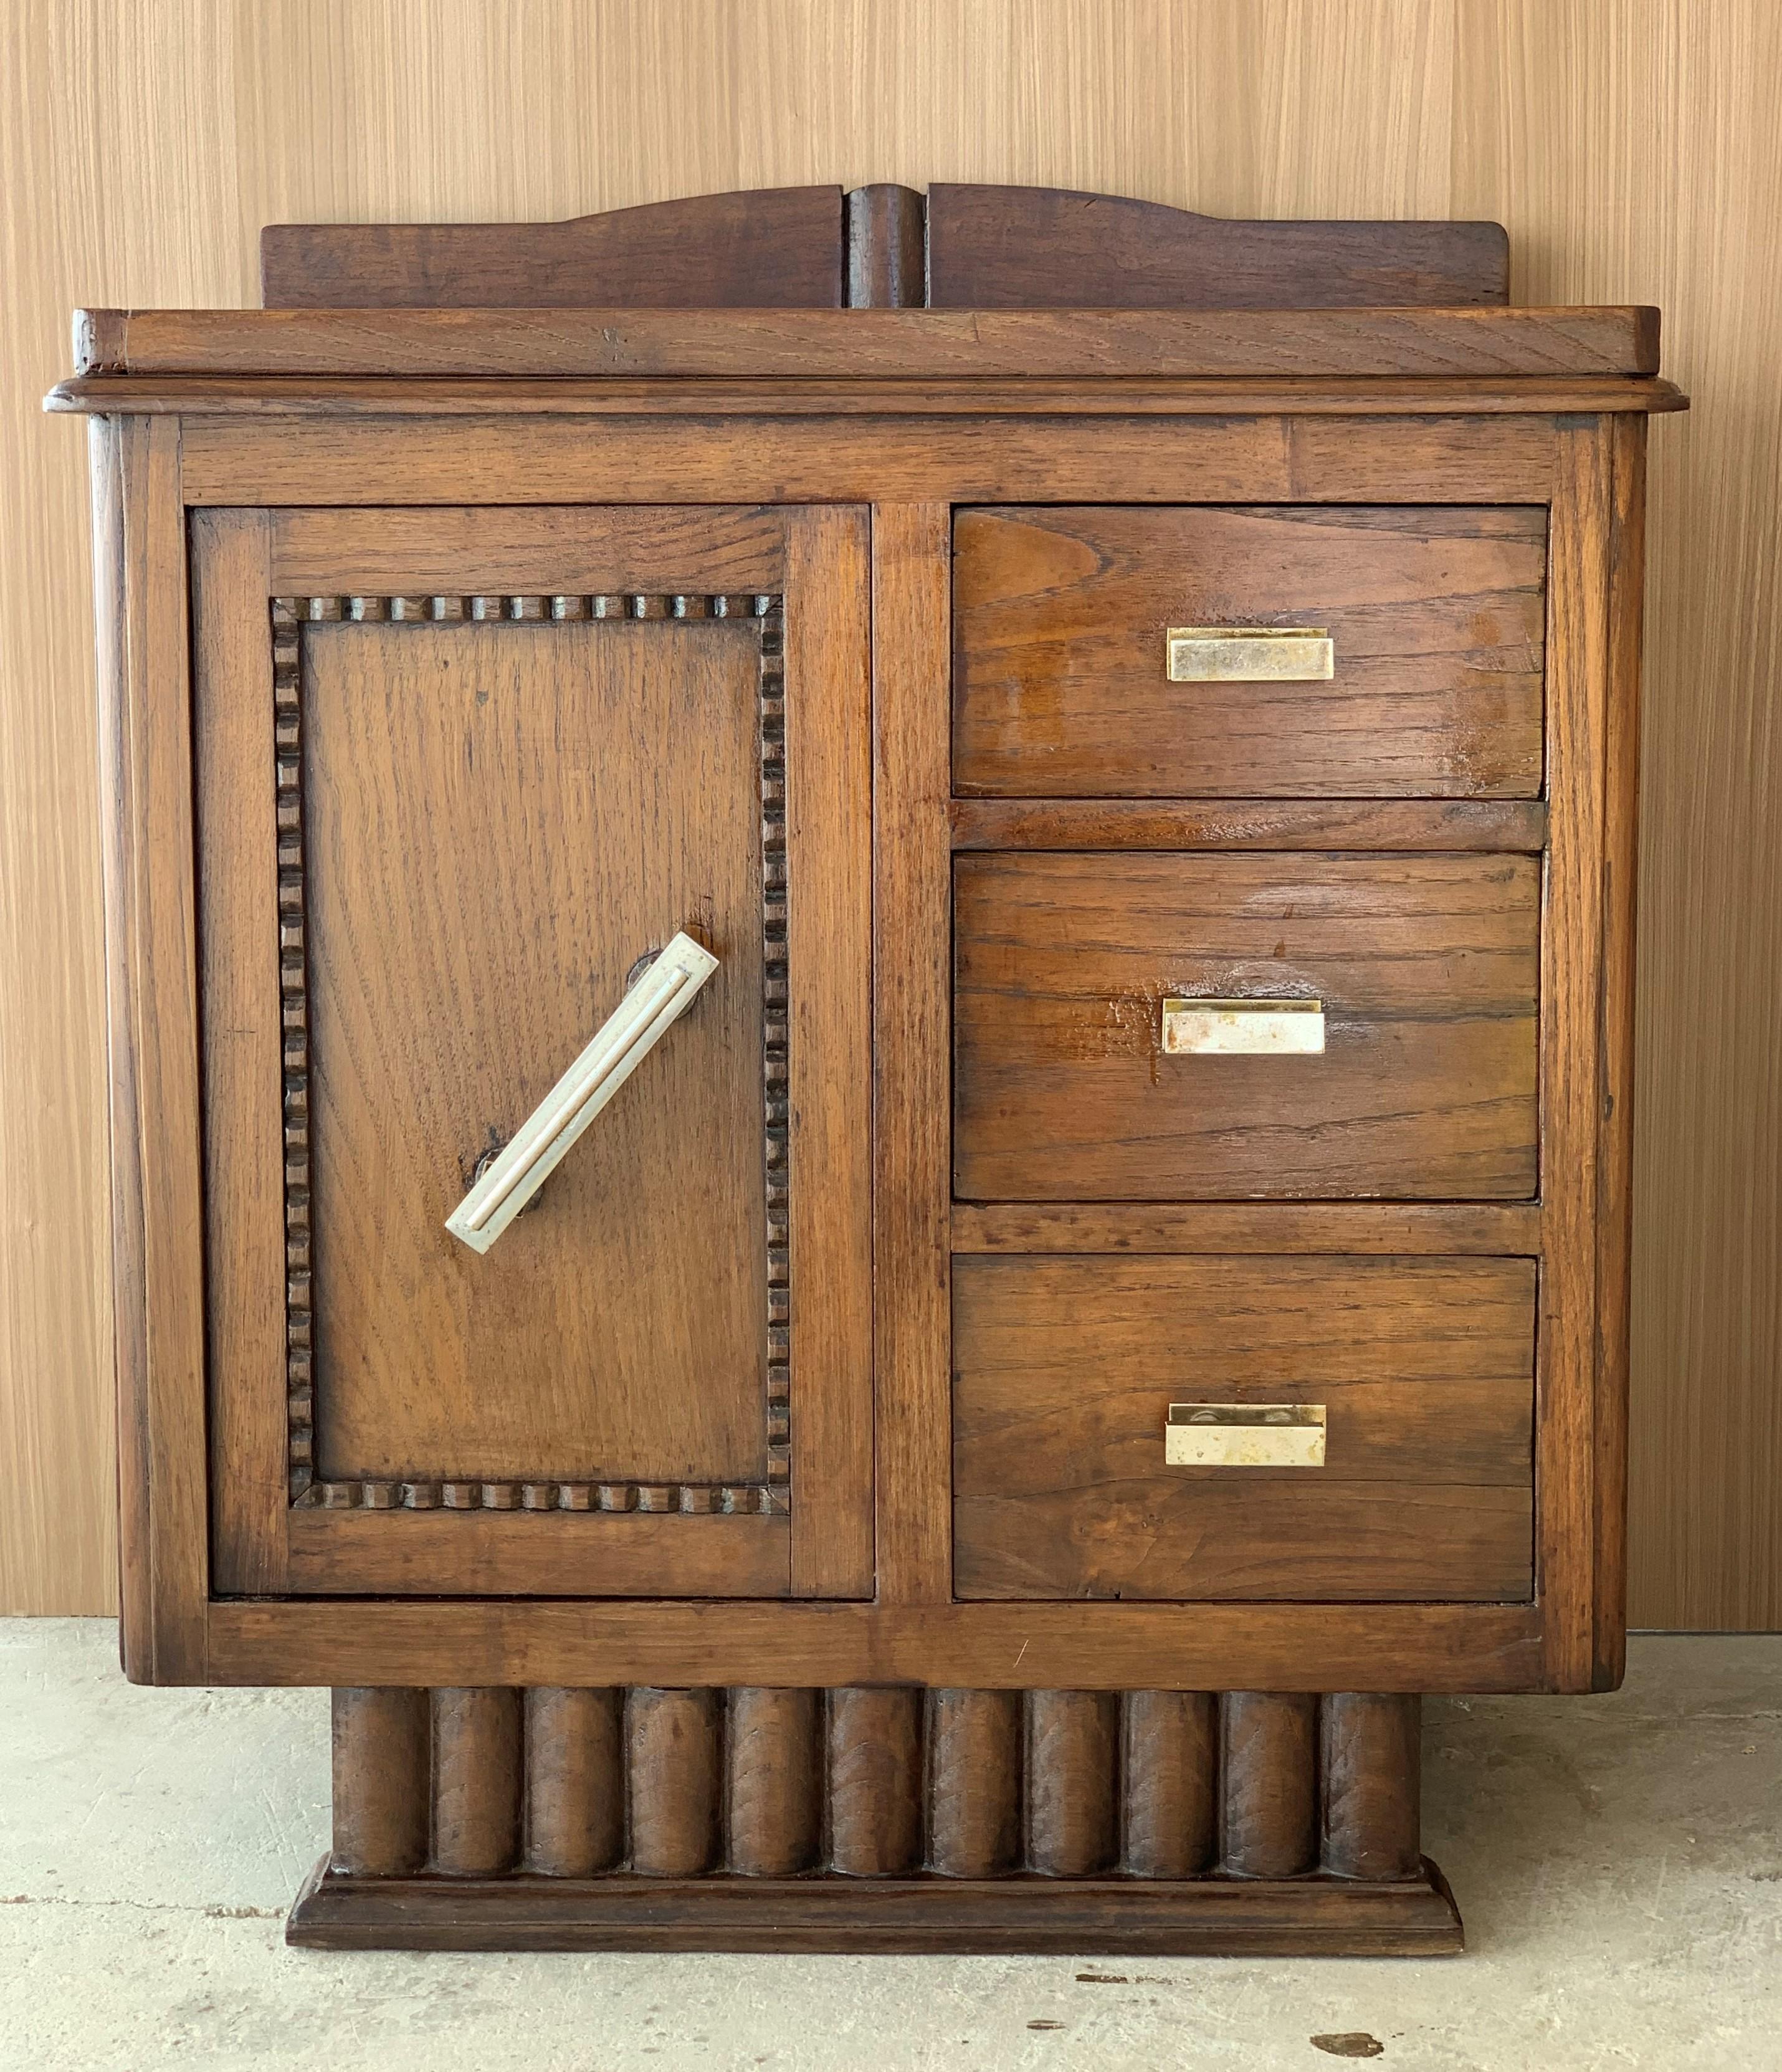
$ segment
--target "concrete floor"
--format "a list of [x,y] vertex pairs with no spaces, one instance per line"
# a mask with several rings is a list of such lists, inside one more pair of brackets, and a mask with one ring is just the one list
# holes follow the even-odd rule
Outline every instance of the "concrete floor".
[[634,2056],[675,2067],[904,2068],[1309,2068],[1360,2055],[1401,2068],[1665,2067],[1667,2072],[1782,2067],[1782,1638],[1636,1639],[1626,1690],[1603,1699],[1435,1700],[1427,1708],[1427,1845],[1448,1872],[1468,1925],[1469,1955],[1427,1962],[329,1955],[285,1951],[283,1912],[326,1837],[326,1694],[133,1690],[121,1680],[109,1622],[0,1621],[0,2066],[43,2072],[303,2067],[602,2072]]

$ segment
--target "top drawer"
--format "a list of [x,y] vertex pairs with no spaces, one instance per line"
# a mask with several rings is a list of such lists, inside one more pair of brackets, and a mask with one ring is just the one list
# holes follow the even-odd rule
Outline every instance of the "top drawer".
[[[1535,796],[1541,791],[1546,512],[1541,507],[1096,507],[960,510],[955,528],[955,787],[962,794],[1039,796]],[[1170,682],[1166,673],[1166,631],[1177,627],[1316,627],[1332,636],[1335,666],[1328,681]]]

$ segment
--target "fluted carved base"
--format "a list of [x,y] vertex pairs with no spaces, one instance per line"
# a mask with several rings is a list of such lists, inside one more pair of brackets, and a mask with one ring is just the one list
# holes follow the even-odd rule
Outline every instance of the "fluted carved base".
[[1439,1873],[1419,1852],[1418,1700],[1406,1696],[922,1690],[900,1687],[830,1690],[362,1689],[335,1693],[335,1845],[293,1910],[288,1939],[311,1947],[385,1947],[1432,1954],[1460,1947],[1460,1918]]

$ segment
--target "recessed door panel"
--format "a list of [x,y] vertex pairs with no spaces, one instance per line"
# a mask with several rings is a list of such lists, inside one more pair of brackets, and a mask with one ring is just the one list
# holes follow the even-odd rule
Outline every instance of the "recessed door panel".
[[[863,526],[854,513],[716,514],[704,561],[687,513],[507,515],[492,547],[499,591],[442,588],[466,513],[429,514],[393,513],[418,595],[359,586],[363,528],[302,524],[302,592],[280,586],[280,514],[206,513],[195,525],[214,1543],[221,1589],[685,1595],[850,1594],[869,1583],[867,1109],[868,841]],[[704,947],[716,966],[683,1012],[655,1028],[527,1204],[481,1252],[446,1229],[447,1218],[510,1144],[519,1159],[569,1071],[677,933]],[[821,1291],[801,1330],[800,1273]],[[535,565],[574,589],[527,589]]]

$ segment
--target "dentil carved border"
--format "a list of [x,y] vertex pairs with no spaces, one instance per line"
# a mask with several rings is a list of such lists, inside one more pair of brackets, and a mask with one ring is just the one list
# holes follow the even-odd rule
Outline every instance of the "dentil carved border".
[[[782,1514],[790,1510],[790,1303],[788,1232],[786,894],[783,602],[779,595],[632,594],[280,597],[271,600],[282,1049],[289,1489],[294,1506],[326,1509],[593,1511],[654,1514]],[[319,1480],[314,1473],[314,1370],[311,1270],[309,1018],[303,808],[303,627],[322,623],[532,623],[615,619],[648,621],[744,619],[756,628],[760,649],[759,737],[763,884],[765,1155],[767,1222],[765,1293],[767,1318],[766,1470],[762,1482],[741,1484],[471,1481]]]

